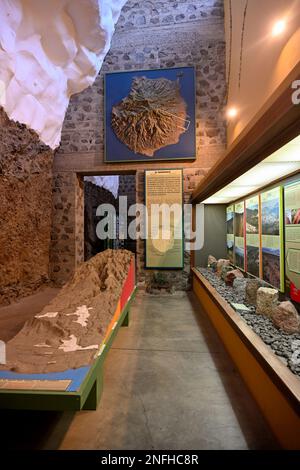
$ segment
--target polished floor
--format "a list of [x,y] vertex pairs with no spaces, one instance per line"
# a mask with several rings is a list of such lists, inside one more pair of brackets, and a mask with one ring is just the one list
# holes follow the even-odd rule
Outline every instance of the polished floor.
[[[0,412],[0,419],[3,436],[2,445],[9,448],[72,449],[265,449],[276,448],[275,440],[208,320],[201,310],[192,293],[172,296],[156,296],[138,295],[132,307],[130,327],[120,330],[106,361],[103,396],[97,411],[86,411],[74,413],[16,412]],[[0,332],[2,317],[0,308]]]

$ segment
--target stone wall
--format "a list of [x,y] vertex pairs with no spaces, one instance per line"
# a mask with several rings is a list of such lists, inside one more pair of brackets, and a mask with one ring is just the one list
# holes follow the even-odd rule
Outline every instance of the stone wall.
[[7,303],[21,296],[30,294],[49,279],[49,256],[51,223],[52,203],[52,174],[53,152],[39,140],[38,136],[24,125],[11,121],[0,107],[0,260],[0,303]]
[[[186,202],[192,191],[224,151],[226,143],[226,129],[223,110],[225,95],[225,54],[223,2],[214,0],[176,1],[169,0],[160,2],[142,1],[128,1],[123,8],[110,49],[100,73],[93,86],[72,98],[69,106],[64,125],[61,145],[55,156],[54,169],[57,174],[67,173],[97,174],[121,172],[127,170],[136,171],[137,202],[143,202],[144,198],[143,178],[145,169],[158,168],[183,168],[185,197]],[[165,68],[166,67],[195,66],[196,74],[196,137],[197,159],[193,162],[169,162],[122,164],[105,164],[104,159],[103,93],[103,79],[105,72],[146,69]],[[137,260],[139,280],[147,284],[153,273],[143,270],[144,256],[144,243],[137,243]],[[180,271],[171,273],[173,282],[179,289],[188,287],[189,256],[187,252],[184,274]]]
[[96,227],[101,217],[96,216],[96,209],[101,204],[110,204],[116,208],[117,201],[111,192],[88,181],[84,181],[84,259],[87,260],[104,249],[104,242],[97,237],[96,232]]

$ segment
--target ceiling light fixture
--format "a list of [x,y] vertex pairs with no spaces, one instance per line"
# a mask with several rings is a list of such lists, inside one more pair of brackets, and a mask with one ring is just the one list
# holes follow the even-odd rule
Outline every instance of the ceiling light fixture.
[[279,36],[285,31],[286,27],[286,21],[282,19],[275,22],[272,29],[272,36],[275,37]]
[[230,107],[229,109],[228,107],[227,113],[226,111],[227,116],[229,119],[233,119],[237,117],[238,113],[238,111],[236,107]]

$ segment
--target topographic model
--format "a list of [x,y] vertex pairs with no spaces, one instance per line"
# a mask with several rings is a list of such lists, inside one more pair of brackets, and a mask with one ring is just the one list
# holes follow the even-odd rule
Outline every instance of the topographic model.
[[60,372],[69,369],[74,369],[91,364],[98,352],[117,307],[120,297],[133,257],[132,253],[126,250],[108,250],[99,253],[77,267],[72,278],[64,286],[58,294],[39,314],[35,315],[25,323],[22,329],[6,344],[6,364],[0,365],[0,369],[22,373],[39,373]]
[[156,150],[166,146],[178,143],[180,137],[187,129],[186,123],[187,119],[187,106],[183,98],[180,93],[180,87],[179,80],[173,81],[165,78],[151,79],[144,77],[135,77],[132,82],[131,89],[128,96],[112,108],[111,124],[114,131],[119,140],[135,153],[137,153],[152,157]]

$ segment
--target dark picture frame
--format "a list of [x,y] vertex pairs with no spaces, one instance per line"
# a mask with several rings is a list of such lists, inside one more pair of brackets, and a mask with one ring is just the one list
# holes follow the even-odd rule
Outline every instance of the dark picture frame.
[[[104,159],[106,163],[146,162],[151,163],[161,161],[196,160],[196,140],[195,81],[195,67],[177,67],[177,68],[142,70],[119,72],[106,73],[104,77],[104,138],[105,144]],[[168,101],[162,99],[159,95],[158,105],[168,116],[173,116],[172,120],[178,123],[177,127],[179,131],[173,139],[179,138],[177,142],[163,146],[153,150],[153,155],[150,156],[131,149],[128,144],[126,132],[123,129],[121,135],[117,136],[118,128],[112,118],[116,116],[116,108],[119,112],[121,102],[129,95],[132,88],[133,81],[143,77],[156,81],[159,79],[166,79],[173,82],[178,82],[179,91],[180,97],[185,104],[185,113],[186,119],[182,120],[179,116],[172,112],[173,108],[168,108]],[[126,121],[125,122],[129,129],[131,125],[131,116],[129,112],[126,114],[122,113],[121,119]],[[141,118],[145,120],[147,130],[147,108],[149,101],[146,100],[145,111]],[[154,97],[158,96],[156,90],[153,91]],[[159,116],[155,119],[159,120]]]

